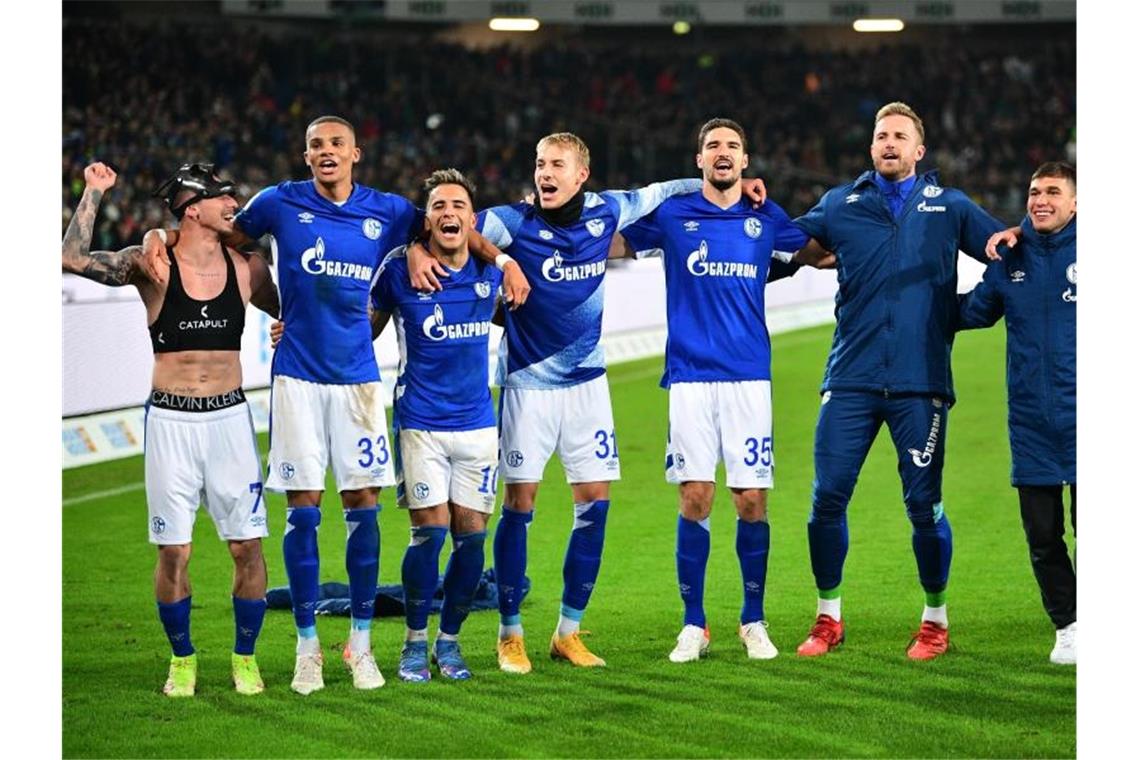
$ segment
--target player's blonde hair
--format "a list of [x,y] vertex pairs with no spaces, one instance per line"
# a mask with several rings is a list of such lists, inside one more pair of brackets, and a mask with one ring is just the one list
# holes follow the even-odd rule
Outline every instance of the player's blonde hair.
[[919,140],[919,144],[924,144],[925,135],[923,123],[921,119],[913,109],[906,103],[900,101],[896,101],[887,104],[881,107],[876,114],[875,119],[876,124],[881,120],[887,116],[894,115],[900,115],[911,119],[914,124]]
[[569,132],[551,133],[540,139],[536,146],[536,152],[541,151],[545,145],[555,145],[577,151],[579,162],[588,169],[590,165],[590,152],[585,142],[575,134]]

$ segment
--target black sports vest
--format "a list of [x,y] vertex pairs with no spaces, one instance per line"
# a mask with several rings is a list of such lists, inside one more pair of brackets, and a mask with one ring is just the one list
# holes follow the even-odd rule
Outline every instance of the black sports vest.
[[240,350],[246,308],[242,299],[232,258],[223,246],[223,254],[226,265],[226,283],[220,295],[208,301],[199,301],[188,296],[183,287],[178,265],[172,249],[168,246],[167,253],[170,263],[170,278],[161,310],[156,320],[149,327],[154,353],[163,353],[196,350]]

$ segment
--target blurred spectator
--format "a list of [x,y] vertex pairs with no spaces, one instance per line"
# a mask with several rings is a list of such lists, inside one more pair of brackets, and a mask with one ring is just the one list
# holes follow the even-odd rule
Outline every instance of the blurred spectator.
[[[148,194],[156,182],[186,160],[213,161],[223,175],[240,180],[243,200],[268,183],[309,177],[296,138],[314,116],[334,112],[355,122],[363,155],[358,181],[417,199],[422,178],[436,168],[453,166],[478,179],[481,205],[513,202],[531,187],[533,144],[547,132],[568,129],[586,138],[594,154],[590,188],[601,189],[695,174],[692,146],[697,125],[714,116],[732,117],[753,131],[753,171],[761,170],[774,197],[795,215],[812,206],[822,190],[870,166],[868,151],[874,111],[888,100],[905,100],[935,126],[921,170],[940,168],[945,184],[963,187],[990,211],[1010,222],[1020,218],[1023,177],[1043,160],[1076,157],[1075,33],[1037,34],[1032,27],[992,27],[987,35],[949,26],[936,43],[896,44],[871,51],[808,51],[767,31],[764,45],[754,44],[753,30],[723,29],[706,39],[656,39],[648,32],[597,28],[525,51],[509,46],[477,51],[433,40],[421,27],[388,26],[358,34],[334,25],[314,30],[303,22],[262,27],[252,24],[189,22],[139,24],[70,18],[64,25],[63,96],[62,226],[82,191],[72,181],[92,159],[107,161],[119,171],[120,183],[105,203],[92,246],[113,250],[138,241],[146,228],[162,220],[162,207]],[[424,123],[434,113],[442,119],[433,130]]]

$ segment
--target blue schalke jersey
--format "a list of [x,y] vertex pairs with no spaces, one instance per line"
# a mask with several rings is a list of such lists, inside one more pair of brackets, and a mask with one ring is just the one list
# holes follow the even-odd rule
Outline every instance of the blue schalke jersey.
[[498,269],[471,256],[461,270],[451,270],[449,277],[439,279],[444,290],[425,294],[410,287],[405,247],[399,247],[386,258],[378,274],[372,293],[373,309],[394,315],[400,356],[399,375],[396,383],[393,423],[395,428],[435,431],[462,431],[496,426],[488,380],[488,350],[491,322],[502,277]]
[[772,256],[786,260],[809,240],[792,222],[782,208],[770,200],[756,210],[746,197],[727,209],[721,209],[698,192],[671,197],[652,213],[622,232],[638,256],[662,255],[666,279],[668,334],[662,388],[674,382],[721,382],[771,379],[771,349],[765,318],[765,285]]
[[262,190],[249,201],[236,218],[240,230],[253,239],[270,233],[281,298],[281,313],[287,329],[275,352],[271,373],[324,384],[350,384],[379,381],[367,311],[370,284],[384,254],[407,241],[423,218],[407,199],[355,184],[347,201],[339,206],[318,194],[314,181],[286,182]]
[[500,345],[498,381],[504,387],[529,388],[552,388],[572,386],[591,380],[605,373],[604,353],[600,344],[604,298],[603,280],[613,234],[644,216],[670,196],[700,187],[700,179],[655,183],[635,191],[586,192],[581,217],[569,226],[556,226],[543,219],[534,205],[519,203],[491,208],[478,215],[477,228],[487,239],[516,259],[532,288],[527,302],[516,310],[506,312],[506,339]]

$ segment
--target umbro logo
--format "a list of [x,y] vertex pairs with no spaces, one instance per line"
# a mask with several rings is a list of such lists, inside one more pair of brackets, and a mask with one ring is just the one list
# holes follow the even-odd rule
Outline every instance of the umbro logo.
[[857,193],[853,193],[845,197],[845,203],[848,204],[858,201],[861,195]]
[[683,224],[684,229],[688,232],[694,232],[698,231],[699,227],[699,222],[695,221],[688,221]]
[[540,238],[547,241],[552,240],[554,236],[552,232],[548,230],[542,229],[544,230],[539,230],[538,234]]
[[302,212],[298,214],[298,222],[302,224],[311,224],[315,218],[313,214],[309,212]]
[[1025,271],[1019,270],[1015,270],[1010,276],[1011,282],[1016,283],[1021,283],[1025,281],[1026,275]]

